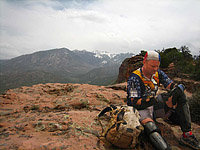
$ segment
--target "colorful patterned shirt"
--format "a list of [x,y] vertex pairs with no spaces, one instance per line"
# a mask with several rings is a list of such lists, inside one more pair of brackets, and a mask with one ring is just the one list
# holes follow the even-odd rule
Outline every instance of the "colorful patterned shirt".
[[[131,106],[135,106],[137,109],[138,100],[140,100],[140,102],[142,98],[143,104],[141,101],[140,105],[141,105],[145,104],[145,100],[149,98],[151,96],[155,96],[158,89],[158,87],[160,84],[164,85],[165,88],[170,84],[173,82],[163,71],[159,69],[152,77],[151,80],[146,78],[143,74],[141,68],[140,68],[136,70],[130,75],[130,76],[127,82],[127,105]],[[145,107],[141,106],[143,107],[138,107],[140,110],[140,108],[142,109]]]

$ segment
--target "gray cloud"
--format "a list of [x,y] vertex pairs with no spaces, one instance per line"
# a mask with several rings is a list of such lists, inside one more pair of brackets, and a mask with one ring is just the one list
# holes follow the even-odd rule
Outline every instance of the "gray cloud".
[[105,50],[112,53],[129,52],[138,53],[142,49],[161,49],[171,47],[175,47],[180,48],[181,45],[188,45],[193,54],[199,54],[200,46],[200,1],[196,0],[151,0],[105,0],[97,1],[89,0],[85,1],[79,0],[72,0],[64,1],[60,0],[56,1],[50,0],[36,0],[22,1],[0,0],[0,43],[0,52],[1,56],[0,59],[5,59],[15,57],[24,54],[26,54],[41,50],[63,47],[71,49],[85,49],[90,51],[97,50]]

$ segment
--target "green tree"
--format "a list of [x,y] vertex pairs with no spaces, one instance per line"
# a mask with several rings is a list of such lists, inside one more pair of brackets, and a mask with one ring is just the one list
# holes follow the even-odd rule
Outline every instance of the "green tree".
[[[200,81],[200,66],[199,68],[200,64],[200,54],[198,56],[194,56],[194,63],[195,65],[194,70],[192,74],[193,78],[196,80]],[[198,52],[200,53],[200,51]]]
[[141,50],[139,55],[143,56],[144,57],[147,51],[143,50]]
[[180,48],[180,52],[181,51],[185,59],[189,60],[193,59],[191,53],[191,52],[188,47],[184,45],[185,46],[181,46]]
[[181,46],[180,49],[174,48],[163,49],[162,51],[157,51],[160,53],[161,59],[161,63],[160,67],[162,68],[166,68],[170,65],[169,64],[173,62],[175,65],[175,67],[178,72],[178,73],[182,73],[189,74],[191,78],[195,79],[196,80],[200,80],[200,55],[193,58],[191,54],[191,52],[187,46]]
[[177,64],[177,61],[181,59],[181,55],[178,49],[174,47],[174,48],[163,49],[160,53],[161,58],[161,62],[160,67],[162,68],[166,68],[170,65],[169,64],[173,62],[175,64]]

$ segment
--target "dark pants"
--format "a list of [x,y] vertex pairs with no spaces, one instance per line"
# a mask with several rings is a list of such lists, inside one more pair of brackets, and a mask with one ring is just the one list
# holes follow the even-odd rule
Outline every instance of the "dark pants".
[[[154,114],[155,118],[169,118],[173,119],[172,122],[175,120],[178,121],[182,131],[185,132],[191,131],[191,120],[189,108],[186,98],[185,94],[184,93],[177,95],[177,93],[175,93],[170,96],[167,101],[161,101],[154,105]],[[172,116],[173,114],[173,118]]]

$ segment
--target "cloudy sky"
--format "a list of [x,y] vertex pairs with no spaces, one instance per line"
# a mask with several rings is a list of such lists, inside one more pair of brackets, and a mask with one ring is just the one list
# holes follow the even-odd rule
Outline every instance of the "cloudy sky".
[[93,50],[107,51],[111,53],[120,53],[131,52],[137,54],[143,49],[148,50],[161,50],[164,48],[170,48],[174,47],[179,48],[183,45],[188,46],[193,55],[199,55],[200,47],[200,0],[0,0],[0,59],[7,59],[26,54],[32,53],[38,51],[64,47],[74,51],[75,49],[82,50],[95,51]]

